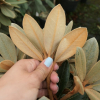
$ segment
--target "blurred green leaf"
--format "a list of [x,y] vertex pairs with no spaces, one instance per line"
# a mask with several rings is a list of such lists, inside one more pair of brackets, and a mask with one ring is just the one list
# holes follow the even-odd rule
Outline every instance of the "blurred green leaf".
[[1,32],[8,35],[9,33],[8,27],[3,25],[1,25],[0,32]]
[[52,8],[55,6],[52,1],[48,0],[45,0],[46,3]]
[[0,62],[4,60],[0,55]]
[[1,27],[1,22],[0,24],[0,29]]
[[21,7],[16,4],[12,4],[11,6],[18,8],[19,8]]
[[10,38],[6,35],[2,33],[0,33],[0,53],[5,60],[10,60],[14,62],[18,61],[17,60],[17,56],[15,47],[13,43]]
[[12,23],[11,22],[9,18],[5,16],[0,12],[0,21],[3,25],[8,26]]
[[67,84],[69,80],[70,74],[70,67],[68,63],[68,61],[65,61],[60,67],[58,71],[57,72],[59,77],[59,81],[60,80],[58,84],[59,88],[59,90],[57,94],[57,95],[60,99],[60,95],[61,96],[63,91],[66,87]]
[[47,11],[41,0],[35,0],[36,11],[40,13],[41,11],[46,12]]
[[25,4],[20,5],[20,9],[19,9],[22,15],[24,16],[24,15],[29,7],[28,3],[23,3]]
[[2,5],[4,6],[1,5],[1,12],[6,16],[11,18],[15,18],[16,16],[15,12],[10,9],[5,5],[6,6]]
[[39,5],[43,5],[41,0],[35,0]]
[[13,5],[13,4],[17,4],[15,5],[20,4],[27,2],[26,0],[14,1],[12,1],[8,0],[7,2]]
[[17,61],[23,59],[25,59],[26,55],[27,54],[25,54],[20,50],[17,48]]

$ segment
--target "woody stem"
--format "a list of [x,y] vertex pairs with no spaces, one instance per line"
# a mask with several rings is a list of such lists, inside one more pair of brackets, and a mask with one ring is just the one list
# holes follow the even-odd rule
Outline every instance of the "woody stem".
[[54,100],[53,94],[50,88],[50,77],[54,67],[55,63],[56,62],[54,62],[50,71],[47,77],[47,87],[49,95],[50,100]]

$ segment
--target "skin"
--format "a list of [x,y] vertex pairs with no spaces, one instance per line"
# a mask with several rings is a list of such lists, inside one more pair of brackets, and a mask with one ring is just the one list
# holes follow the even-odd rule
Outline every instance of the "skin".
[[[50,71],[52,64],[50,67],[46,67],[43,60],[41,63],[37,60],[33,59],[24,59],[19,61],[9,69],[6,73],[6,74],[3,75],[1,79],[0,77],[0,100],[36,100],[36,99],[41,97],[45,95],[46,96],[48,95],[46,82],[45,80],[47,76]],[[57,73],[55,71],[59,68],[57,64],[56,65],[55,63],[54,70],[51,75],[51,80],[50,87],[53,93],[56,94],[58,90],[58,88],[57,84],[59,81],[59,79]]]

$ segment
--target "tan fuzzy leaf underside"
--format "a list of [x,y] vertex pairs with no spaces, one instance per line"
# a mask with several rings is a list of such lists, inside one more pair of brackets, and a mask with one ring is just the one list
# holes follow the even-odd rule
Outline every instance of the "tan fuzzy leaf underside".
[[26,34],[28,38],[37,49],[42,53],[43,53],[43,48],[44,50],[43,43],[43,35],[42,30],[36,21],[30,16],[26,14],[25,15],[23,21],[23,27]]
[[91,84],[99,80],[100,80],[100,61],[98,61],[90,70],[87,74],[85,78],[85,82],[86,81],[89,83],[87,84]]
[[[57,49],[56,56],[55,57],[55,61],[59,62],[62,61],[66,60],[67,59],[76,53],[76,47],[83,47],[83,46],[85,43],[87,39],[87,29],[85,28],[77,28],[67,34],[65,36],[60,43]],[[66,41],[65,39],[66,37]]]
[[24,30],[18,25],[14,23],[11,23],[11,26],[16,28],[24,34],[25,34]]
[[78,47],[77,48],[75,56],[75,66],[77,74],[81,81],[82,83],[86,75],[86,61],[85,54],[82,48]]
[[92,66],[97,62],[99,51],[99,49],[97,41],[95,38],[92,38],[88,40],[87,41],[83,48],[84,51],[86,56],[86,67],[87,73],[88,73]]
[[76,70],[73,64],[70,64],[70,73],[74,75],[72,76],[77,76]]
[[9,70],[14,64],[15,63],[9,60],[5,60],[1,62],[0,63],[0,67],[5,70]]
[[85,92],[86,92],[90,99],[91,100],[100,100],[100,93],[99,93],[96,91],[92,89],[89,89],[85,88]]
[[60,4],[55,7],[53,9],[48,16],[46,21],[45,26],[43,30],[44,34],[44,44],[46,51],[49,57],[54,51],[55,51],[61,39],[63,38],[65,30],[65,13],[63,9]]
[[10,26],[9,29],[10,35],[15,45],[22,51],[26,54],[33,58],[34,58],[41,61],[43,60],[42,56],[39,52],[29,40],[22,32],[15,28]]
[[84,93],[84,88],[81,81],[78,76],[74,76],[74,81],[75,85],[78,90],[78,91],[82,96]]

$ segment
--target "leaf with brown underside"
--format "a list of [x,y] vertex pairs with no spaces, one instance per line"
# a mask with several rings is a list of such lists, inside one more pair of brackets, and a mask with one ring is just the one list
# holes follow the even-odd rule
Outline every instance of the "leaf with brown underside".
[[43,60],[42,56],[39,52],[29,40],[22,32],[15,28],[10,26],[9,29],[10,35],[15,45],[23,52],[31,57],[41,61]]
[[63,35],[65,35],[71,31],[72,30],[73,22],[74,21],[70,21],[68,25],[66,26],[65,30],[65,34]]
[[87,84],[91,84],[99,80],[100,80],[100,59],[90,70],[87,74],[85,78],[85,82],[86,81],[89,83]]
[[91,68],[97,61],[99,53],[99,49],[97,41],[95,38],[92,38],[88,40],[87,41],[84,46],[83,49],[85,53],[86,57],[86,66],[87,74]]
[[6,35],[2,33],[0,33],[0,53],[5,60],[10,60],[14,62],[18,61],[17,60],[17,56],[15,46],[10,38]]
[[60,4],[55,7],[53,9],[48,16],[46,21],[44,29],[43,28],[44,34],[44,44],[46,51],[49,57],[54,51],[55,51],[61,39],[63,38],[65,30],[65,13],[63,9]]
[[62,61],[63,61],[74,55],[76,52],[76,47],[83,47],[83,46],[85,43],[87,39],[87,34],[88,36],[87,29],[85,28],[77,28],[67,34],[65,36],[60,43],[57,49],[56,56],[55,57],[55,61],[59,62]]
[[23,27],[26,34],[28,38],[32,43],[39,51],[43,53],[44,49],[43,40],[43,31],[42,30],[36,21],[30,16],[26,14],[25,15],[23,21]]
[[85,88],[85,92],[86,92],[90,99],[91,100],[100,100],[100,93],[92,89]]
[[5,70],[9,70],[14,64],[15,63],[9,60],[5,60],[1,62],[0,63],[0,67]]
[[81,81],[78,76],[74,76],[74,80],[75,86],[80,94],[83,95],[84,95],[84,88]]
[[86,75],[86,59],[85,54],[82,48],[78,47],[77,48],[75,56],[75,67],[77,74],[81,81],[82,83]]
[[[6,72],[6,70],[5,70],[0,67],[0,72]],[[4,60],[0,55],[0,62]]]

